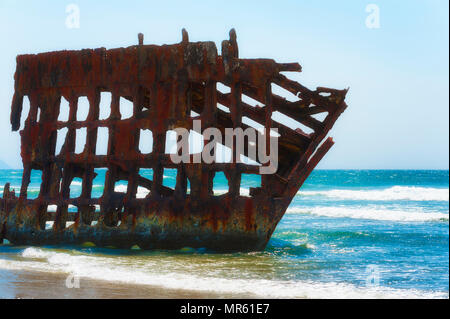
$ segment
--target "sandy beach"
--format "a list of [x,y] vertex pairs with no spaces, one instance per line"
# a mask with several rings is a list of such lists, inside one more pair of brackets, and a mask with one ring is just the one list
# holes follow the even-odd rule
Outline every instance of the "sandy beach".
[[[245,298],[257,298],[256,296],[247,294],[220,294],[212,292],[202,292],[187,290],[180,290],[154,286],[126,284],[122,283],[99,280],[94,280],[87,278],[80,278],[80,284],[79,288],[66,288],[66,274],[55,274],[46,272],[20,271],[6,272],[2,270],[0,273],[0,294],[2,298],[17,299],[126,299],[207,299],[212,298],[216,299]],[[4,282],[9,279],[7,283]]]

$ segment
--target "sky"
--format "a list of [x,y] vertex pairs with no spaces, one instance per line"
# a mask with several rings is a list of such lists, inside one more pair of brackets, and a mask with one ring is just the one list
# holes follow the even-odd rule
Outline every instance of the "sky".
[[[229,29],[236,28],[240,58],[272,58],[279,62],[299,62],[303,68],[302,73],[288,75],[311,89],[321,86],[343,89],[349,87],[347,98],[348,107],[330,133],[336,143],[319,165],[323,169],[448,169],[449,165],[449,7],[448,0],[366,0],[337,1],[333,0],[259,1],[111,1],[24,1],[0,0],[0,35],[2,46],[0,53],[0,161],[14,168],[21,168],[19,132],[11,132],[9,118],[14,85],[15,57],[20,54],[35,53],[60,50],[104,47],[109,48],[124,47],[137,44],[137,33],[144,33],[144,44],[171,44],[181,41],[181,29],[186,27],[191,41],[214,41],[219,49],[221,41],[228,38]],[[79,9],[79,28],[68,28],[66,7],[74,3]],[[376,5],[379,24],[373,22],[374,13],[371,4]]]

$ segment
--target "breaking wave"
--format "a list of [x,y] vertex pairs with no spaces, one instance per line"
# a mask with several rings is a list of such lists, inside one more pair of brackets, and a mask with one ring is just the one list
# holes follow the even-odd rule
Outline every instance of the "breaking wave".
[[302,196],[323,196],[335,199],[352,200],[384,201],[406,200],[415,201],[449,201],[449,188],[432,188],[408,186],[394,186],[389,188],[380,190],[357,190],[337,189],[322,191],[300,191],[296,194]]
[[259,297],[274,298],[337,298],[341,299],[352,298],[448,298],[448,294],[444,292],[425,291],[413,289],[397,289],[386,287],[373,287],[358,286],[346,283],[330,282],[329,283],[308,281],[253,279],[232,279],[220,277],[216,275],[208,276],[203,273],[199,275],[186,272],[165,272],[154,265],[143,263],[136,265],[133,269],[117,260],[106,257],[79,255],[45,250],[38,248],[26,248],[21,255],[24,260],[20,262],[0,259],[0,268],[15,270],[43,271],[50,273],[63,273],[79,275],[81,281],[89,279],[130,284],[146,285],[181,290],[204,292],[239,294],[245,294]]
[[287,213],[293,214],[297,213],[304,214],[309,214],[319,216],[338,218],[347,218],[362,219],[377,220],[392,221],[415,222],[438,221],[449,221],[449,214],[437,212],[426,212],[419,208],[410,211],[406,210],[399,210],[376,208],[368,208],[364,207],[358,208],[334,207],[319,207],[309,208],[291,207],[287,209]]

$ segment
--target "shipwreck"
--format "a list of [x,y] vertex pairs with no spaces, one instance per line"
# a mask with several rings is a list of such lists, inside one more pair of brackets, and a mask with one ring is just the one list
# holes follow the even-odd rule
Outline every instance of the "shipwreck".
[[[17,56],[15,88],[11,109],[12,131],[19,131],[22,116],[26,117],[24,128],[20,130],[23,171],[21,189],[16,192],[7,182],[0,200],[0,244],[5,240],[18,245],[78,245],[88,242],[104,247],[130,248],[136,245],[143,249],[178,249],[183,247],[206,248],[215,251],[242,251],[263,250],[290,203],[306,179],[334,143],[327,134],[346,107],[345,98],[347,91],[320,87],[312,90],[286,77],[285,72],[302,72],[299,63],[278,63],[270,59],[239,59],[235,30],[231,30],[229,39],[223,41],[220,56],[214,42],[190,42],[187,32],[183,29],[181,42],[173,45],[144,45],[142,33],[136,46],[113,49],[85,49],[77,51],[61,51]],[[261,174],[261,185],[250,189],[249,195],[239,193],[242,174],[260,174],[257,165],[239,162],[174,163],[165,150],[166,133],[177,126],[191,130],[195,119],[200,119],[203,126],[225,128],[247,128],[256,123],[265,128],[266,134],[275,128],[278,133],[278,166],[273,174]],[[32,169],[43,172],[38,198],[29,198],[27,191]],[[95,151],[98,128],[108,127],[107,155],[97,155]],[[101,198],[92,198],[93,180],[99,168],[107,169]],[[213,180],[216,172],[223,172],[228,182],[228,193],[219,195],[213,193]],[[151,153],[143,154],[138,147],[142,130],[150,130],[154,139]],[[110,116],[99,120],[100,92],[111,92]],[[176,184],[173,188],[162,185],[164,168],[177,169]],[[79,97],[88,97],[89,113],[85,120],[77,119],[77,105]],[[87,136],[83,151],[75,154],[76,130],[86,128]],[[120,97],[132,102],[132,117],[124,119],[120,114]],[[275,117],[276,112],[312,130],[308,133],[300,128],[293,128]],[[67,121],[58,121],[62,97],[69,102],[69,117]],[[71,199],[70,188],[74,177],[82,180],[81,195]],[[67,132],[60,154],[55,153],[57,131],[66,128]],[[288,99],[271,91],[276,84],[293,97]],[[145,178],[139,174],[140,169],[153,169],[153,179]],[[115,188],[117,181],[127,181],[126,192],[118,192]],[[26,95],[30,102],[29,114],[22,114],[23,100]],[[244,148],[241,154],[260,164],[260,159]],[[136,198],[138,186],[150,190],[145,198]],[[243,100],[243,96],[256,100],[259,105],[251,105]],[[218,90],[218,84],[228,87],[229,93]],[[56,211],[49,211],[49,205],[56,207]],[[77,209],[71,213],[69,206]]]

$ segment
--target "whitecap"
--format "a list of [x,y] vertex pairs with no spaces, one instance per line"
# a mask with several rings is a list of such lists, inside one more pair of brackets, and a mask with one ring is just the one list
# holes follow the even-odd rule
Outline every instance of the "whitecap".
[[332,207],[315,207],[311,208],[291,207],[287,209],[287,214],[293,214],[297,213],[336,218],[348,218],[361,219],[378,220],[391,221],[414,222],[439,221],[449,221],[449,214],[438,212],[427,212],[421,209],[407,210],[390,209],[366,207],[357,208],[351,207]]
[[449,201],[449,188],[432,188],[408,186],[394,186],[386,189],[376,190],[360,190],[340,189],[336,189],[320,191],[299,191],[296,195],[305,196],[324,196],[329,198],[347,200],[357,200],[380,201],[411,200],[409,201]]

